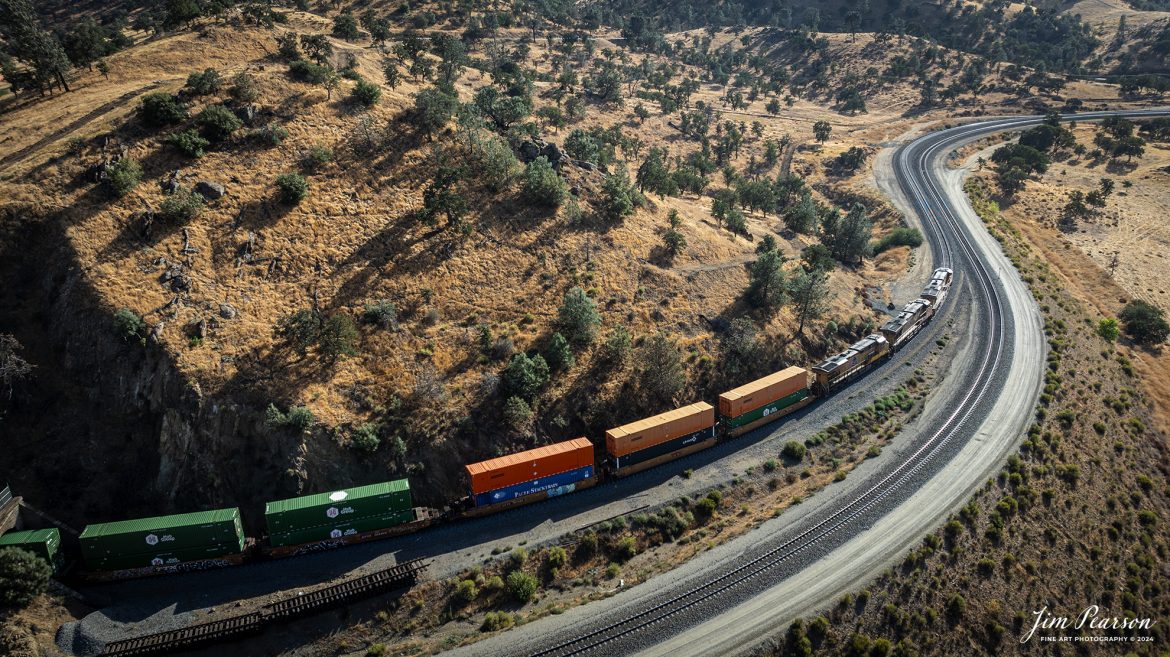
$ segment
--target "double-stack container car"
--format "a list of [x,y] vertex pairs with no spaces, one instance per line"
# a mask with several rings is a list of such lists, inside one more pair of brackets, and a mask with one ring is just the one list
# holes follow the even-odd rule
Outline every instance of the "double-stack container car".
[[80,535],[81,552],[90,571],[112,573],[142,569],[168,568],[198,562],[213,562],[206,565],[227,565],[242,561],[246,545],[238,507],[209,511],[88,525]]
[[[440,513],[447,519],[488,514],[596,485],[604,476],[623,477],[713,446],[719,438],[739,436],[827,396],[906,344],[933,316],[953,283],[953,271],[937,268],[922,294],[879,330],[809,369],[792,366],[719,395],[719,424],[711,404],[699,402],[605,431],[605,452],[599,464],[591,441],[584,437],[466,465],[468,496],[454,502]],[[238,508],[87,526],[79,539],[88,569],[100,579],[211,567],[241,562],[253,543],[243,535]],[[268,539],[264,554],[277,557],[410,532],[426,527],[440,517],[437,509],[413,507],[409,482],[400,480],[266,503]],[[0,537],[0,546],[17,544],[59,564],[59,535],[53,530],[43,533],[17,532]]]
[[607,466],[612,474],[619,477],[628,475],[709,447],[716,443],[714,408],[705,401],[686,406],[606,431]]
[[54,572],[58,572],[64,566],[63,555],[60,550],[61,542],[60,531],[55,528],[13,531],[0,536],[0,548],[11,547],[23,549],[32,553],[49,563]]
[[586,438],[582,437],[558,443],[467,465],[465,469],[469,485],[469,501],[474,515],[534,502],[592,486],[597,482],[593,444]]
[[267,502],[265,512],[269,546],[279,555],[283,548],[327,541],[356,542],[382,536],[385,532],[416,519],[408,480],[400,479],[330,492]]
[[804,407],[814,399],[810,394],[809,373],[807,369],[797,366],[793,366],[738,387],[719,396],[719,409],[722,425],[728,436],[735,437]]

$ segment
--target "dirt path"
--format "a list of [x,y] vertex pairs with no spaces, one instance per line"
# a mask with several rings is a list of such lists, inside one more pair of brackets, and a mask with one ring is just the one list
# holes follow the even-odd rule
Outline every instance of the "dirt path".
[[103,115],[128,102],[140,95],[157,88],[169,81],[163,80],[158,80],[152,83],[126,93],[115,99],[101,105],[75,120],[50,133],[39,140],[16,151],[0,158],[0,171],[6,170],[26,159],[34,153]]

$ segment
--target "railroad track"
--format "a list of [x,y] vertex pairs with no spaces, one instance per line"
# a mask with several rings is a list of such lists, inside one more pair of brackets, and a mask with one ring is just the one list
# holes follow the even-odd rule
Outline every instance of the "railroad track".
[[302,595],[295,595],[267,605],[258,611],[181,628],[108,643],[101,654],[105,657],[125,657],[166,654],[181,650],[188,650],[259,633],[268,625],[307,616],[413,584],[426,565],[421,559],[414,559],[374,573],[343,582]]
[[[1011,309],[1006,307],[997,274],[982,260],[978,249],[939,186],[928,173],[933,162],[960,143],[992,133],[1022,128],[1039,123],[1043,117],[1022,117],[943,130],[903,146],[895,153],[895,171],[898,182],[916,207],[936,259],[935,266],[954,267],[957,279],[949,298],[961,293],[971,294],[988,330],[980,339],[973,382],[950,414],[912,454],[872,485],[835,508],[791,539],[712,577],[630,614],[556,644],[524,652],[532,657],[567,657],[586,654],[627,654],[647,638],[639,636],[659,626],[684,624],[687,612],[701,605],[726,608],[741,602],[748,585],[817,544],[844,530],[912,479],[924,467],[973,420],[978,421],[981,404],[995,389],[996,373],[1010,356]],[[1132,117],[1168,115],[1168,110],[1117,113]],[[1075,116],[1076,120],[1098,120],[1115,113],[1087,113]],[[956,305],[954,301],[947,301],[943,312]]]

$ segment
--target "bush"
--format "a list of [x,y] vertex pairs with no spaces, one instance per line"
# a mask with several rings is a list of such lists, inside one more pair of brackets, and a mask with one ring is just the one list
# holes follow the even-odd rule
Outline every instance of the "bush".
[[619,325],[611,331],[605,342],[603,350],[603,358],[611,367],[620,368],[628,362],[632,348],[632,339],[628,329]]
[[539,584],[535,577],[519,570],[509,573],[506,579],[507,587],[510,594],[518,603],[526,603],[533,598],[538,588]]
[[584,345],[591,343],[595,338],[600,319],[595,302],[579,287],[573,287],[565,295],[562,304],[558,310],[557,326],[566,337],[575,344]]
[[567,185],[545,157],[541,156],[529,163],[522,174],[523,181],[522,190],[523,195],[528,201],[541,206],[553,208],[558,207],[564,200],[567,194]]
[[370,304],[366,304],[364,310],[362,317],[363,322],[376,325],[384,329],[396,330],[398,326],[397,317],[397,309],[395,304],[387,300],[381,300]]
[[381,90],[378,85],[363,79],[359,79],[351,92],[351,96],[354,101],[366,107],[372,107],[377,104],[380,99],[381,94]]
[[277,177],[275,182],[281,202],[291,205],[295,205],[302,201],[307,195],[308,189],[308,185],[304,177],[296,173],[286,173]]
[[311,169],[317,169],[330,162],[334,159],[334,154],[331,148],[323,146],[313,146],[305,153],[304,162],[307,167]]
[[256,100],[259,96],[259,91],[256,85],[255,80],[249,73],[243,71],[232,77],[232,86],[229,92],[234,99],[244,103],[250,103]]
[[609,563],[604,574],[607,579],[613,579],[618,577],[621,573],[621,568],[619,564],[615,563]]
[[611,174],[606,177],[602,187],[599,211],[603,218],[612,223],[618,222],[626,216],[633,213],[636,206],[640,204],[642,200],[636,189],[630,183],[627,175],[624,169]]
[[919,230],[914,228],[898,227],[879,240],[872,246],[872,250],[875,255],[883,252],[891,248],[902,246],[919,247],[923,242],[923,237]]
[[160,215],[164,220],[176,223],[189,221],[198,215],[203,206],[203,198],[198,194],[185,188],[179,188],[162,202],[160,206]]
[[176,96],[163,92],[149,94],[141,99],[140,116],[145,123],[157,127],[179,123],[185,120],[188,115],[186,107]]
[[264,144],[275,147],[280,145],[289,135],[288,130],[279,124],[273,122],[268,124],[263,127],[256,130],[252,131],[251,136],[258,141]]
[[442,129],[458,107],[458,99],[437,88],[431,87],[416,93],[413,114],[413,121],[425,134],[430,135]]
[[529,357],[522,352],[514,355],[502,374],[502,381],[506,394],[514,395],[526,401],[534,398],[547,383],[549,379],[549,368],[543,357],[539,355]]
[[512,569],[521,569],[528,562],[528,554],[526,549],[522,547],[518,547],[509,552],[509,564]]
[[350,41],[358,39],[360,35],[357,22],[354,16],[349,13],[344,13],[334,17],[332,33],[333,36]]
[[489,632],[501,630],[511,626],[513,622],[512,616],[505,612],[488,612],[485,617],[480,629],[483,631]]
[[322,325],[321,331],[318,341],[320,354],[327,359],[334,360],[343,355],[356,355],[355,344],[359,334],[351,317],[343,312],[327,318]]
[[283,413],[273,404],[269,404],[266,413],[266,423],[270,428],[290,429],[300,432],[306,431],[315,423],[315,418],[310,410],[303,406],[296,406],[290,407],[287,413]]
[[500,192],[509,187],[513,182],[520,167],[520,163],[509,146],[501,139],[490,137],[480,142],[473,155],[477,176],[491,192]]
[[1159,308],[1142,300],[1135,300],[1128,303],[1119,314],[1119,318],[1124,324],[1126,333],[1140,345],[1151,346],[1165,342],[1170,332],[1170,326],[1164,317],[1164,312]]
[[806,453],[806,448],[804,444],[796,441],[788,441],[782,449],[781,454],[784,458],[798,462],[802,461]]
[[126,343],[132,339],[136,341],[142,341],[145,335],[147,326],[145,321],[139,316],[128,308],[124,307],[117,310],[114,314],[113,318],[116,332]]
[[190,129],[175,133],[169,136],[166,141],[183,154],[192,158],[197,158],[202,157],[205,153],[206,148],[210,145],[209,141],[200,136],[198,132],[193,129]]
[[373,423],[365,423],[355,428],[352,433],[350,439],[350,447],[366,453],[372,453],[376,451],[380,445],[381,440],[379,436],[378,426]]
[[12,547],[0,548],[0,607],[25,607],[39,595],[47,590],[52,571],[50,565],[30,551]]
[[550,568],[559,568],[565,565],[567,561],[567,554],[564,548],[559,546],[551,547],[547,556],[547,563]]
[[200,125],[203,129],[205,136],[214,142],[223,141],[242,126],[242,122],[233,112],[221,105],[212,105],[203,109],[196,118],[196,123]]
[[553,371],[562,371],[571,368],[574,363],[574,356],[567,340],[562,334],[558,332],[553,335],[549,346],[546,352],[546,361]]
[[455,599],[464,605],[469,604],[475,600],[478,596],[479,592],[473,580],[463,580],[458,583],[455,590]]
[[533,418],[533,413],[529,404],[523,399],[516,396],[512,396],[507,399],[504,405],[503,413],[505,421],[512,429],[519,433],[523,433],[528,429]]
[[330,71],[329,67],[313,63],[306,60],[296,60],[289,64],[289,73],[296,80],[312,84],[321,84],[329,77]]
[[222,78],[216,69],[212,68],[208,68],[201,72],[193,72],[188,76],[185,87],[193,95],[197,96],[214,94],[219,91],[222,85]]
[[106,184],[113,195],[117,197],[123,197],[135,188],[141,181],[143,173],[141,166],[137,161],[129,158],[124,158],[110,165],[107,170],[108,178]]
[[615,559],[621,562],[628,561],[638,554],[638,549],[636,541],[633,536],[628,536],[621,539],[614,548],[613,555]]
[[1104,318],[1099,321],[1096,328],[1097,334],[1108,342],[1114,342],[1119,336],[1119,325],[1117,319],[1111,318]]

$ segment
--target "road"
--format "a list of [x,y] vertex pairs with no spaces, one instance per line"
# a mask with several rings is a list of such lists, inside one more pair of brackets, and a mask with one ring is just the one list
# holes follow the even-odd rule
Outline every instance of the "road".
[[[793,618],[821,609],[883,571],[953,512],[999,469],[1016,446],[1030,420],[1042,380],[1046,350],[1041,317],[1030,292],[965,199],[962,184],[966,172],[947,168],[945,154],[964,144],[993,133],[1036,125],[1042,117],[1023,117],[975,123],[935,132],[898,147],[892,158],[895,203],[918,217],[937,265],[954,267],[958,281],[939,319],[952,323],[963,345],[947,377],[946,393],[934,395],[934,406],[902,432],[891,459],[861,465],[849,479],[862,478],[852,489],[836,486],[751,533],[704,553],[671,573],[597,602],[512,630],[449,655],[732,655],[746,652],[782,632]],[[1170,109],[1119,113],[1128,116],[1170,116]],[[1101,119],[1111,113],[1077,114],[1078,121]]]

